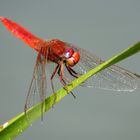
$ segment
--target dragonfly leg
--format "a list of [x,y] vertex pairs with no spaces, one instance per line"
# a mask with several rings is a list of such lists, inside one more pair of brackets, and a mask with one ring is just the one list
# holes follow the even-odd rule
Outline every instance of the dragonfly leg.
[[78,78],[80,75],[74,70],[70,67],[66,65],[66,67],[70,75],[76,78]]
[[[63,85],[65,90],[67,91],[69,90],[65,87],[67,84],[67,82],[72,82],[67,78],[65,77],[64,72],[64,65],[63,62],[60,66],[60,67],[58,71],[58,76],[59,74],[61,84]],[[70,92],[75,99],[76,97],[73,93],[72,91]]]

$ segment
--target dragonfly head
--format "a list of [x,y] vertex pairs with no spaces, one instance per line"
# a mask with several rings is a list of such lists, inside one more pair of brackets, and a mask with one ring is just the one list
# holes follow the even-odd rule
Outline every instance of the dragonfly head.
[[75,65],[79,62],[80,58],[80,53],[76,51],[75,51],[71,48],[67,48],[64,55],[66,59],[65,62],[68,66],[72,66],[71,67]]

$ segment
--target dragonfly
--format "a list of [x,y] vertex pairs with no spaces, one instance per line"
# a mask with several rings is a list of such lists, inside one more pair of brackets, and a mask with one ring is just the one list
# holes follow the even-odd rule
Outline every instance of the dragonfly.
[[[55,64],[55,68],[54,68],[50,78],[51,87],[54,94],[55,93],[54,84],[53,85],[53,80],[56,75],[58,75],[60,82],[62,85],[64,87],[74,79],[87,72],[93,68],[104,62],[101,58],[93,54],[88,51],[77,46],[71,43],[66,42],[59,39],[54,39],[48,40],[42,39],[33,34],[27,30],[19,24],[5,17],[1,16],[0,15],[0,20],[5,27],[14,35],[25,43],[37,52],[36,62],[34,68],[33,75],[26,99],[24,110],[26,112],[29,107],[32,106],[30,102],[31,102],[31,98],[36,94],[38,94],[40,99],[41,104],[42,102],[42,106],[41,108],[43,109],[44,103],[46,96],[46,69],[47,69],[46,65],[50,62],[54,63]],[[113,65],[98,73],[91,77],[86,81],[81,84],[81,86],[86,87],[92,87],[116,91],[122,91],[131,92],[135,90],[140,87],[140,75],[139,75],[119,66],[115,65]],[[71,93],[75,98],[75,96],[71,91]]]

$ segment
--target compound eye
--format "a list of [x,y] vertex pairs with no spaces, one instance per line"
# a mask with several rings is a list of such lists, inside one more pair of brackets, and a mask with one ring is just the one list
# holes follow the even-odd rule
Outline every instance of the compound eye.
[[68,58],[69,58],[73,55],[74,51],[72,48],[67,48],[65,52],[65,57]]
[[71,57],[67,59],[67,64],[72,67],[72,66],[76,65],[79,61],[80,60],[80,56],[79,52],[74,52],[72,56]]

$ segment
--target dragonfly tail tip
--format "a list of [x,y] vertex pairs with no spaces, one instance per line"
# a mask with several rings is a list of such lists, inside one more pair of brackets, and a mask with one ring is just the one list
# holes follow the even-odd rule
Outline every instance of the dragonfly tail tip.
[[0,16],[0,19],[1,21],[5,19],[3,16]]

